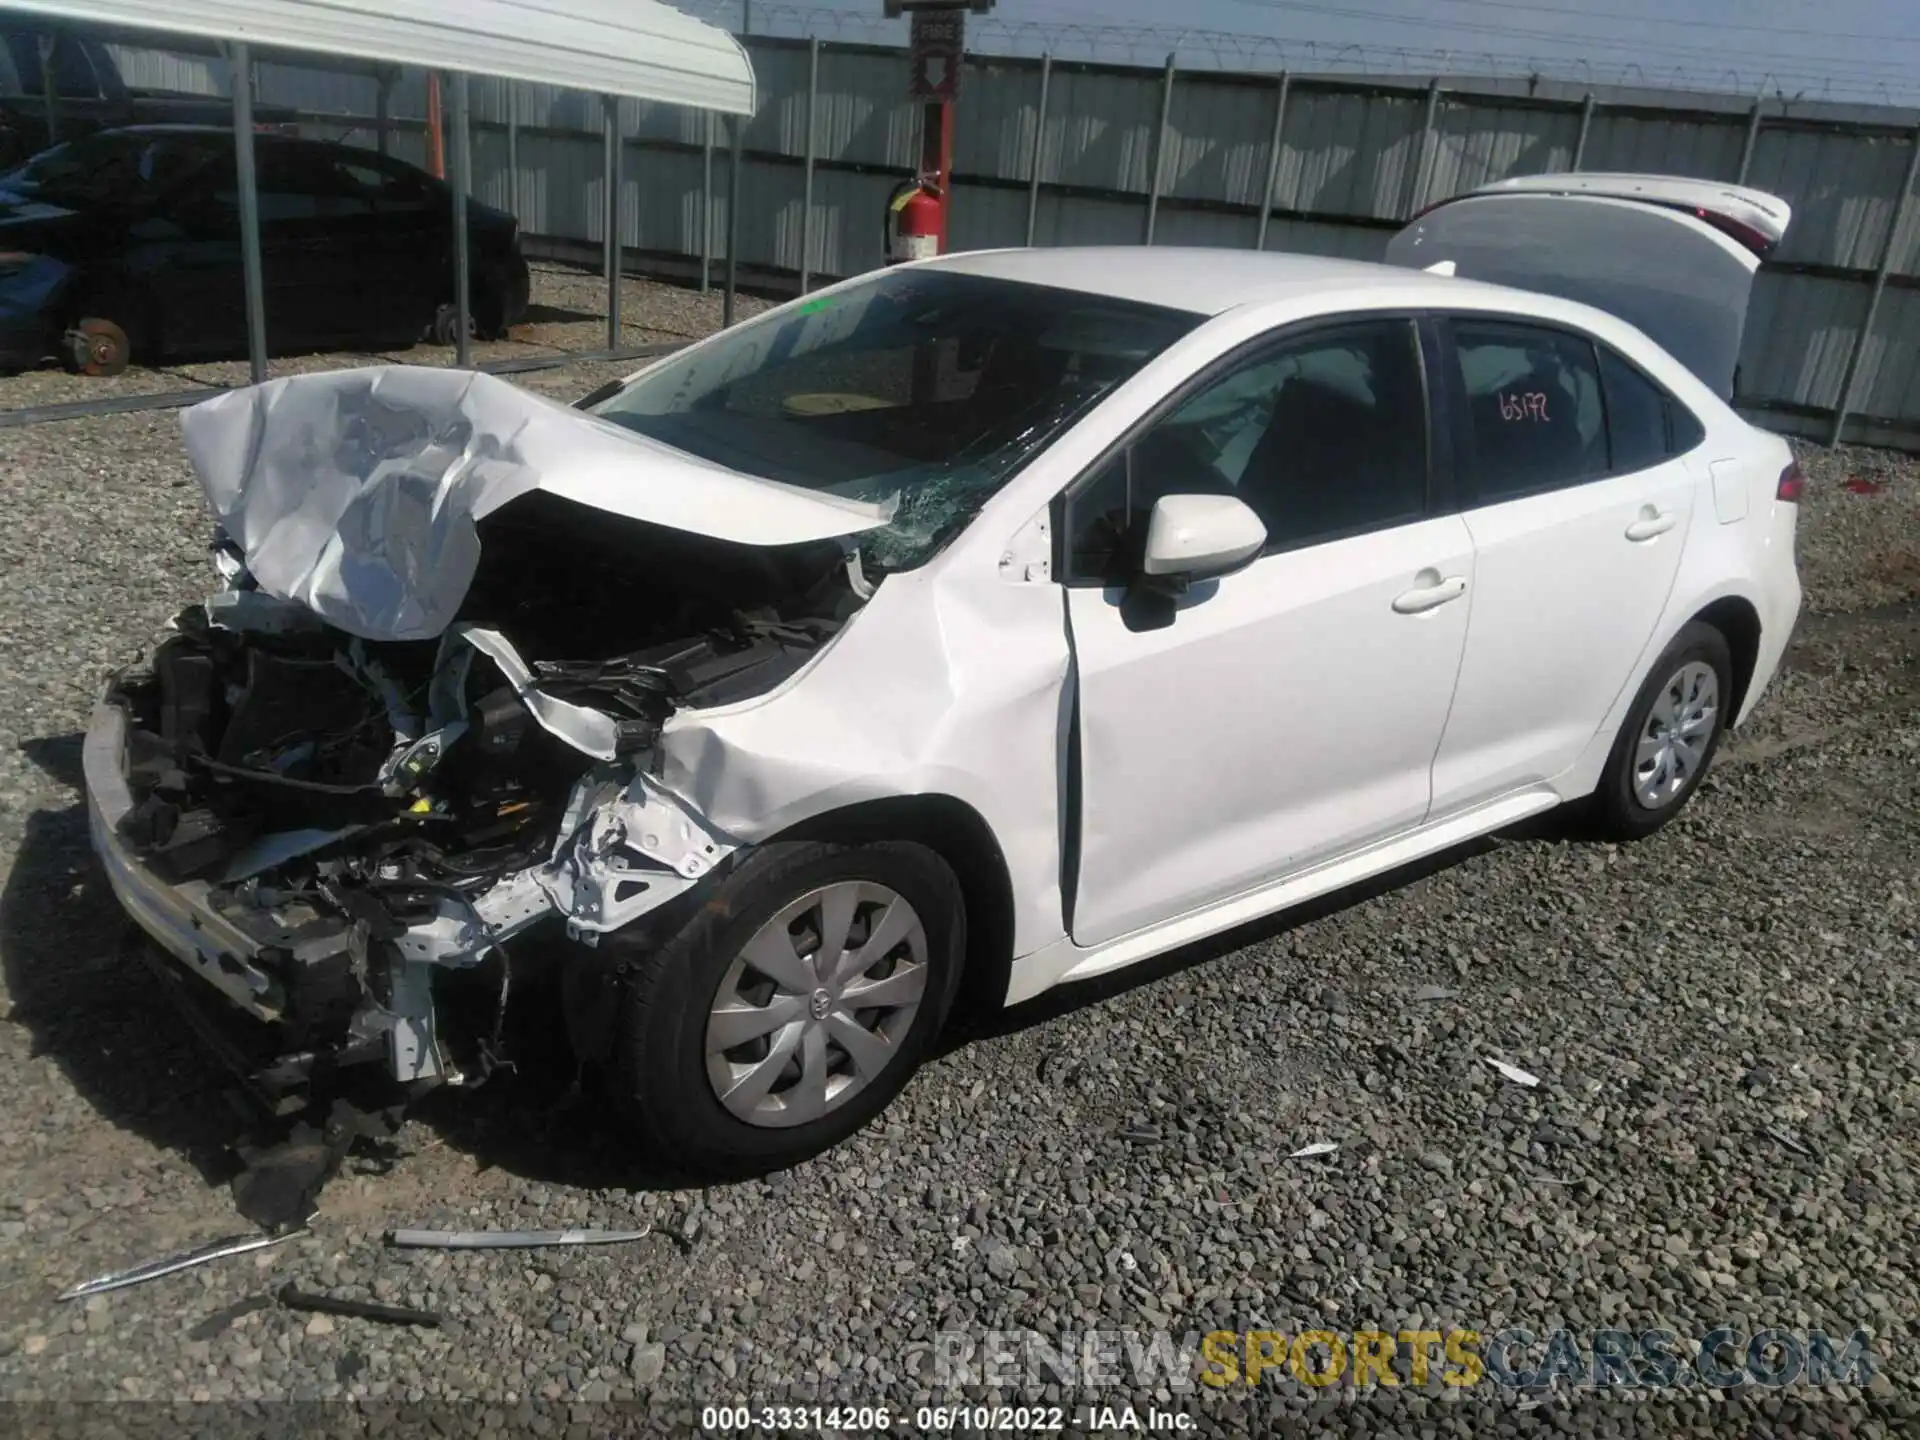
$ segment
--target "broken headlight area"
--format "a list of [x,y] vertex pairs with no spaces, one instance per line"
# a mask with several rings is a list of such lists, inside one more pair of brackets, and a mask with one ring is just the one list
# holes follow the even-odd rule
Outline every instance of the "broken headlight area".
[[284,1054],[339,1062],[381,1059],[404,1082],[479,1079],[500,1061],[500,1023],[512,989],[504,945],[533,929],[561,942],[589,945],[695,886],[736,848],[655,781],[651,769],[662,725],[675,710],[749,699],[796,673],[858,606],[840,545],[752,548],[691,537],[533,494],[480,524],[481,564],[457,620],[436,640],[379,643],[324,624],[305,606],[260,592],[230,552],[221,567],[229,588],[183,613],[146,665],[115,677],[107,698],[124,716],[120,765],[130,803],[112,825],[114,840],[147,879],[191,900],[198,951],[228,975],[200,971],[280,1027]]

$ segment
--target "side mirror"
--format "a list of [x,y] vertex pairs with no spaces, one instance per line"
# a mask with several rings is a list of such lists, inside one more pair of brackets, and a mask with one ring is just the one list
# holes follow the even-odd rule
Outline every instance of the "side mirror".
[[1264,525],[1251,508],[1236,496],[1215,494],[1178,494],[1159,497],[1151,511],[1145,543],[1141,577],[1145,587],[1164,593],[1180,594],[1192,583],[1223,577],[1244,568],[1259,556],[1268,538]]

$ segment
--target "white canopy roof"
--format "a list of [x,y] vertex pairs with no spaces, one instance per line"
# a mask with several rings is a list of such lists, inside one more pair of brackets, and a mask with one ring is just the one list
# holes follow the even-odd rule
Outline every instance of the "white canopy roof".
[[255,45],[506,78],[748,115],[757,105],[751,61],[734,37],[656,0],[0,0],[1,9]]

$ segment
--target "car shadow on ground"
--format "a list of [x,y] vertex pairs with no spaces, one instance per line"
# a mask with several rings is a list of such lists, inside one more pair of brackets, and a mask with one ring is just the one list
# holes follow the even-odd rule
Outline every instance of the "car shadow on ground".
[[[79,1096],[103,1118],[189,1160],[210,1184],[223,1183],[235,1168],[228,1148],[239,1129],[239,1116],[222,1102],[228,1076],[197,1044],[193,1032],[175,1018],[163,982],[141,962],[135,946],[146,943],[123,913],[91,851],[84,803],[29,814],[0,901],[0,962],[11,999],[10,1022],[30,1033],[32,1056],[52,1058]],[[75,734],[23,742],[24,752],[60,784],[79,790],[81,737]]]
[[[224,1184],[238,1168],[232,1147],[259,1135],[236,1098],[233,1076],[209,1051],[163,982],[137,953],[147,942],[124,916],[90,848],[85,805],[31,814],[0,902],[0,957],[13,1003],[11,1020],[31,1032],[34,1055],[51,1057],[82,1098],[109,1122],[190,1160],[210,1185]],[[444,1088],[418,1099],[410,1113],[444,1144],[473,1158],[483,1170],[498,1168],[532,1182],[596,1189],[662,1190],[687,1184],[666,1158],[638,1155],[602,1080],[575,1062],[567,1046],[557,986],[517,982],[503,1049],[513,1064],[476,1088]],[[958,1023],[939,1042],[936,1057],[1054,1021],[1416,882],[1508,841],[1559,833],[1565,826],[1547,816],[1495,837],[1472,841],[1355,886],[1101,977],[1058,988],[1022,1005]],[[61,786],[82,789],[78,734],[26,741],[22,749]],[[517,969],[539,974],[538,958],[522,955]]]

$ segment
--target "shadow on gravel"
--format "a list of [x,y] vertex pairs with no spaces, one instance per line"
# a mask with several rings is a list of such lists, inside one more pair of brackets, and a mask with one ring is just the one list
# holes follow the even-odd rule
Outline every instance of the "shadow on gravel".
[[[434,1127],[444,1142],[474,1157],[482,1168],[500,1168],[527,1180],[556,1185],[644,1190],[679,1188],[689,1183],[661,1161],[636,1159],[631,1135],[620,1123],[617,1109],[590,1076],[571,1084],[572,1064],[566,1055],[561,1016],[541,997],[518,1014],[520,1074],[471,1093],[442,1091],[428,1097],[412,1113]],[[1296,927],[1401,888],[1512,841],[1564,836],[1566,820],[1549,814],[1491,837],[1475,840],[1345,890],[1102,977],[1062,987],[1015,1008],[979,1017],[955,1017],[930,1058],[950,1054],[972,1044],[1014,1034],[1279,936]],[[755,1179],[765,1172],[753,1171],[737,1178]]]
[[1493,837],[1480,837],[1358,884],[1105,975],[1057,987],[1023,1004],[976,1017],[948,1029],[935,1048],[935,1055],[949,1054],[979,1041],[1016,1034],[1255,945],[1281,937],[1296,928],[1409,886],[1473,857],[1491,852],[1503,842],[1563,836],[1566,822],[1550,815],[1533,819]]
[[[81,1096],[111,1122],[190,1159],[210,1184],[224,1183],[236,1168],[229,1148],[247,1129],[239,1112],[222,1101],[232,1079],[197,1037],[159,981],[128,947],[147,943],[124,917],[90,850],[85,805],[31,815],[16,864],[0,897],[0,957],[14,1002],[13,1021],[32,1032],[35,1054],[52,1055]],[[521,954],[504,1048],[514,1067],[475,1089],[442,1089],[420,1099],[410,1112],[446,1144],[479,1162],[535,1182],[589,1188],[663,1189],[685,1185],[667,1161],[640,1157],[600,1081],[577,1065],[568,1050],[557,985],[539,983],[544,967],[533,954]],[[1288,911],[1102,977],[1055,990],[1024,1005],[978,1017],[957,1017],[935,1054],[1016,1033],[1284,934],[1301,925],[1406,886],[1496,847],[1499,841],[1482,838]],[[81,789],[81,736],[29,740],[22,749],[62,786]],[[1502,835],[1511,841],[1564,832],[1564,824],[1546,816]]]
[[[164,988],[131,947],[144,942],[123,914],[91,852],[85,805],[38,811],[27,817],[19,851],[0,897],[0,958],[12,1002],[11,1023],[28,1030],[35,1056],[51,1056],[81,1097],[108,1121],[189,1159],[211,1185],[225,1181],[233,1167],[226,1147],[240,1132],[240,1117],[221,1101],[228,1078],[175,1013]],[[78,734],[25,741],[22,751],[62,786],[80,790],[81,738]]]

